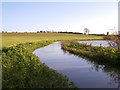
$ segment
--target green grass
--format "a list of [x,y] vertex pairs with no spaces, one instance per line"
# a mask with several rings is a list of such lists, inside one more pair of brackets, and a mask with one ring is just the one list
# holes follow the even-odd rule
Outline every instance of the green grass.
[[[53,42],[51,41],[42,41],[38,43],[31,43],[19,44],[15,46],[4,48],[2,50],[2,87],[5,88],[76,88],[76,87],[73,83],[69,83],[68,80],[68,78],[62,75],[51,69],[45,65],[41,63],[38,57],[33,54],[32,55],[32,51],[36,48],[45,46]],[[31,47],[32,44],[32,49]]]
[[92,61],[102,65],[113,66],[119,67],[120,65],[120,51],[117,50],[113,48],[106,47],[92,46],[84,44],[81,44],[75,41],[64,41],[63,40],[62,45],[63,50],[65,50],[76,55],[81,56],[87,58]]
[[4,47],[20,43],[33,42],[41,41],[52,40],[87,40],[98,39],[96,40],[100,39],[104,39],[103,38],[102,36],[88,35],[73,34],[58,33],[2,33],[2,47]]

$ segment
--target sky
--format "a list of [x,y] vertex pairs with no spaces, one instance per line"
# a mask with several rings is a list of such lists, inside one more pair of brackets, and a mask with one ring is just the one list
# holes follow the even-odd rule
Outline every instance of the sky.
[[2,31],[13,32],[27,32],[25,31],[31,32],[42,31],[40,30],[47,31],[60,31],[79,32],[84,32],[84,28],[88,28],[90,31],[90,33],[99,33],[103,34],[104,33],[106,34],[107,31],[112,31],[109,29],[115,29],[117,32],[118,28],[118,2],[9,2],[5,1],[7,2],[2,2]]

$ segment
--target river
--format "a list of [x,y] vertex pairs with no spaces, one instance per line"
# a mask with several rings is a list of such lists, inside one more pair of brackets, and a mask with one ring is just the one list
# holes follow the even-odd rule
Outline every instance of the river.
[[[63,73],[62,74],[67,76],[68,77],[70,82],[74,82],[76,86],[77,85],[80,88],[117,88],[119,85],[117,80],[116,82],[112,76],[111,78],[110,72],[105,72],[105,70],[99,65],[97,65],[101,68],[96,68],[96,65],[92,63],[88,60],[74,55],[67,52],[64,52],[61,48],[61,44],[60,42],[56,42],[54,43],[49,45],[35,50],[33,53],[33,54],[37,55],[40,59],[42,63],[44,63],[49,67],[55,70],[59,73]],[[117,76],[116,74],[112,72],[114,74]]]
[[108,41],[109,42],[108,40],[98,40],[100,41],[96,40],[90,40],[88,41],[78,41],[79,43],[83,43],[89,45],[96,46],[100,46],[101,43],[101,46],[108,47],[109,47]]

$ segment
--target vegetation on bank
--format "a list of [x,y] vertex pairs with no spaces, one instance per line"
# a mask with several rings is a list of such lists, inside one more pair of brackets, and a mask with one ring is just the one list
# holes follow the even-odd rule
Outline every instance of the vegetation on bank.
[[[38,47],[44,46],[49,44],[53,42],[51,41],[42,41],[44,42],[34,43],[18,44],[18,45],[10,47],[4,48],[2,50],[2,75],[2,87],[5,88],[75,88],[75,85],[72,83],[68,83],[68,78],[59,74],[55,71],[49,68],[44,64],[41,63],[38,57],[33,54],[32,54],[31,50],[32,51]],[[32,49],[31,47],[32,44]]]
[[109,44],[112,48],[113,47],[117,49],[120,50],[120,35],[116,35],[112,34],[114,35],[109,35],[102,37],[106,40],[109,40]]
[[69,52],[74,54],[77,55],[90,59],[92,61],[97,63],[101,65],[114,66],[118,66],[119,68],[120,64],[120,51],[117,50],[113,48],[108,47],[108,48],[106,47],[92,46],[84,44],[81,44],[76,41],[63,41],[61,45],[62,45],[62,49]]

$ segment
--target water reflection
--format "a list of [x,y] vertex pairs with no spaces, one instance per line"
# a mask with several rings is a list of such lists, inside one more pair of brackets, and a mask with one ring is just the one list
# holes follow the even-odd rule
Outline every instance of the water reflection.
[[[97,71],[97,72],[102,71],[108,76],[107,79],[108,77],[110,81],[107,83],[112,86],[112,85],[115,86],[116,86],[116,83],[118,87],[115,87],[119,89],[118,90],[120,89],[120,68],[118,67],[110,67],[102,65],[100,65],[97,63],[93,61],[88,60],[88,59],[84,57],[82,57],[86,59],[84,60],[86,60],[88,64],[92,65],[91,69]],[[72,54],[68,52],[64,50],[63,50],[64,53],[69,53],[69,55]],[[76,55],[75,56],[80,58],[80,56]]]
[[[92,69],[95,69],[97,71],[101,70],[109,76],[107,77],[111,79],[110,80],[109,84],[116,85],[114,84],[118,83],[118,89],[120,89],[120,68],[118,67],[110,67],[102,65],[100,65],[93,61],[88,61],[90,60],[86,59],[88,62],[88,64],[92,64],[93,65]],[[108,41],[79,41],[80,43],[84,43],[89,44],[93,43],[93,46],[97,46],[101,44],[105,47],[108,47],[109,46]],[[69,53],[67,51],[63,50],[64,53]],[[74,55],[80,57],[82,56]],[[84,56],[83,58],[85,58]]]
[[114,85],[117,83],[118,84],[118,88],[117,86],[118,90],[120,89],[120,68],[118,67],[112,67],[101,65],[95,64],[94,62],[94,65],[93,65],[96,71],[98,71],[102,69],[103,72],[107,74],[107,75],[110,80],[109,84]]
[[[118,77],[114,77],[120,74],[118,70],[117,72],[110,68],[102,66],[88,60],[88,59],[76,56],[67,52],[62,50],[60,42],[56,42],[52,44],[42,48],[36,49],[33,53],[39,57],[41,61],[51,68],[62,74],[67,76],[68,77],[70,82],[74,82],[79,88],[117,88],[119,86],[118,83],[119,79],[115,79]],[[111,75],[112,73],[112,77]],[[110,84],[111,83],[113,84]]]
[[[104,73],[106,73],[110,79],[111,82],[108,84],[111,84],[116,85],[114,84],[118,83],[118,89],[120,89],[120,68],[118,67],[110,67],[102,65],[100,65],[94,62],[91,63],[95,63],[93,65],[93,69],[94,67],[96,71],[98,71],[102,69]],[[100,46],[101,45],[105,47],[109,47],[110,46],[109,43],[110,41],[105,40],[101,40],[99,41],[79,41],[77,42],[82,43],[95,46]]]
[[108,76],[113,78],[111,78],[111,83],[114,84],[114,83],[118,83],[118,87],[120,90],[120,68],[107,67],[103,67],[105,68],[103,69],[105,73],[107,73]]

